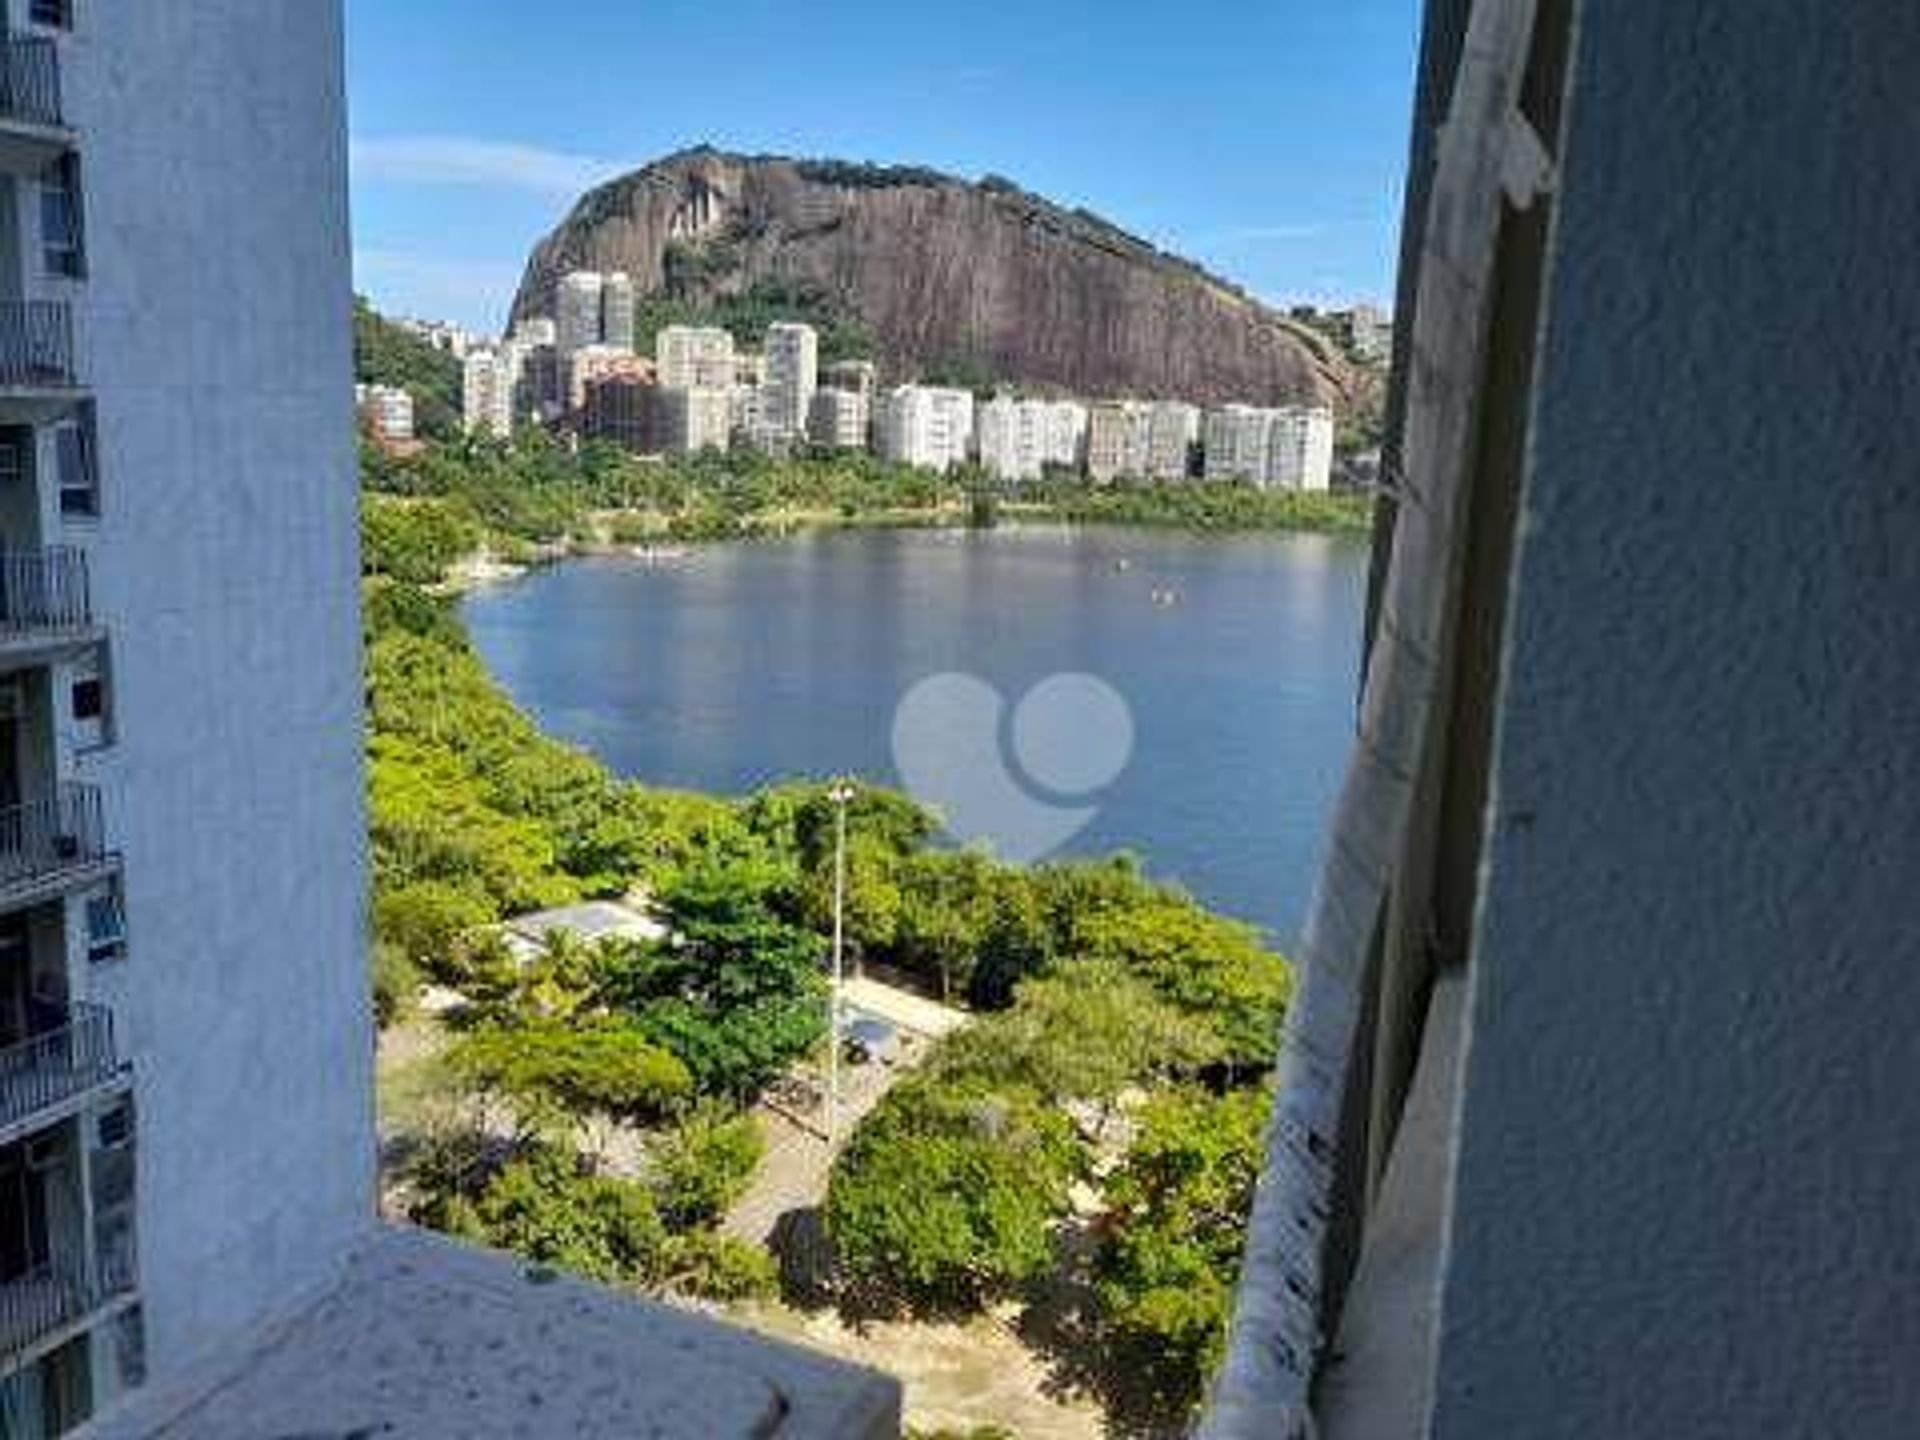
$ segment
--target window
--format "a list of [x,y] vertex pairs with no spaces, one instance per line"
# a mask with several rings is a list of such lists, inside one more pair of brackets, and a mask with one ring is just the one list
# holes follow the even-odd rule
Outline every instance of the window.
[[73,0],[31,0],[30,19],[34,25],[65,30],[71,30],[73,21]]
[[44,268],[49,275],[79,277],[85,275],[83,207],[78,156],[67,153],[42,172],[40,184],[41,222]]
[[22,439],[20,432],[10,432],[0,436],[0,491],[26,481],[29,474],[27,442]]
[[105,747],[112,743],[112,715],[106,663],[103,653],[97,650],[74,661],[70,676],[69,705],[75,746],[83,751]]
[[85,896],[83,903],[86,951],[89,963],[105,963],[126,958],[128,948],[123,900],[117,882],[113,882]]
[[106,1151],[124,1150],[132,1144],[134,1136],[134,1120],[131,1102],[123,1102],[99,1115],[97,1122],[97,1150]]
[[91,401],[82,403],[74,416],[57,422],[52,428],[59,488],[59,502],[62,515],[69,518],[96,518],[100,512],[94,407]]

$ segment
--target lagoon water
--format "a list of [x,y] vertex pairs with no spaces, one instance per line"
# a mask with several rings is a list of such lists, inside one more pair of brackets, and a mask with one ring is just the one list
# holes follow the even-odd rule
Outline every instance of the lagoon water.
[[[901,786],[894,745],[895,714],[909,692],[944,714],[989,770],[967,793],[1012,796],[999,810],[1023,837],[1075,805],[1096,812],[1059,853],[1136,852],[1151,870],[1291,945],[1300,926],[1352,731],[1367,557],[1362,541],[1311,534],[1214,538],[1109,528],[1014,527],[987,531],[847,531],[697,549],[665,562],[621,558],[574,561],[468,597],[464,613],[477,646],[505,688],[551,733],[586,747],[619,773],[654,784],[736,794],[781,777],[847,774]],[[1093,675],[1125,703],[1117,740],[1111,704],[1049,714],[1039,702],[1063,687],[1043,687],[1025,713],[1020,698],[1061,673]],[[1006,698],[996,735],[992,710],[961,702],[991,695],[980,685],[928,677],[971,676]]]

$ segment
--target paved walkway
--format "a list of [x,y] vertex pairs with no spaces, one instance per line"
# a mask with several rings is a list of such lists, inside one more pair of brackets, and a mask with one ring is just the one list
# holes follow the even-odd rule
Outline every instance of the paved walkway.
[[922,1062],[936,1039],[967,1023],[967,1015],[870,978],[845,981],[842,998],[848,1011],[873,1015],[893,1023],[901,1032],[901,1043],[888,1063],[842,1064],[837,1133],[831,1146],[827,1140],[822,1077],[804,1069],[755,1109],[768,1150],[749,1188],[722,1223],[724,1232],[758,1245],[767,1243],[784,1215],[818,1208],[825,1198],[834,1156],[858,1123],[899,1080]]

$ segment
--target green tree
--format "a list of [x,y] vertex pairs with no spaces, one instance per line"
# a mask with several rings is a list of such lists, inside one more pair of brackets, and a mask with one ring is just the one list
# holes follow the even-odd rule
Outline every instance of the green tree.
[[1257,1087],[1216,1096],[1197,1090],[1157,1094],[1143,1110],[1135,1143],[1106,1189],[1111,1211],[1108,1236],[1097,1263],[1101,1312],[1129,1366],[1147,1378],[1152,1393],[1165,1408],[1180,1413],[1197,1405],[1223,1349],[1255,1186],[1261,1167],[1268,1094]]
[[512,1027],[486,1026],[461,1037],[449,1051],[448,1064],[468,1085],[504,1100],[520,1118],[523,1129],[533,1130],[559,1123],[569,1124],[597,1114],[635,1122],[660,1117],[691,1093],[692,1079],[680,1061],[634,1026],[616,1021],[575,1019],[566,1022],[532,1018]]
[[974,1307],[1036,1275],[1051,1262],[1053,1229],[1067,1210],[1069,1187],[1086,1163],[1067,1118],[1032,1092],[916,1076],[896,1087],[862,1123],[834,1169],[825,1209],[826,1225],[842,1274],[856,1291],[884,1302],[931,1308]]
[[671,1226],[682,1229],[715,1223],[744,1193],[764,1153],[766,1141],[751,1114],[732,1115],[704,1106],[652,1141],[648,1153],[648,1177],[661,1212]]
[[456,1197],[443,1207],[444,1228],[461,1238],[509,1250],[529,1260],[554,1265],[600,1282],[650,1284],[659,1277],[669,1260],[669,1235],[645,1186],[590,1173],[572,1153],[553,1147],[538,1147],[502,1168],[473,1201]]

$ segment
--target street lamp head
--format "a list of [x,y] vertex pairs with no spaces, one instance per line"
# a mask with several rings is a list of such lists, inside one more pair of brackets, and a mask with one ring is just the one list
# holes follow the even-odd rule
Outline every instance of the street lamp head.
[[828,798],[837,805],[847,805],[855,796],[856,792],[854,786],[849,782],[842,781],[835,784],[828,790]]

